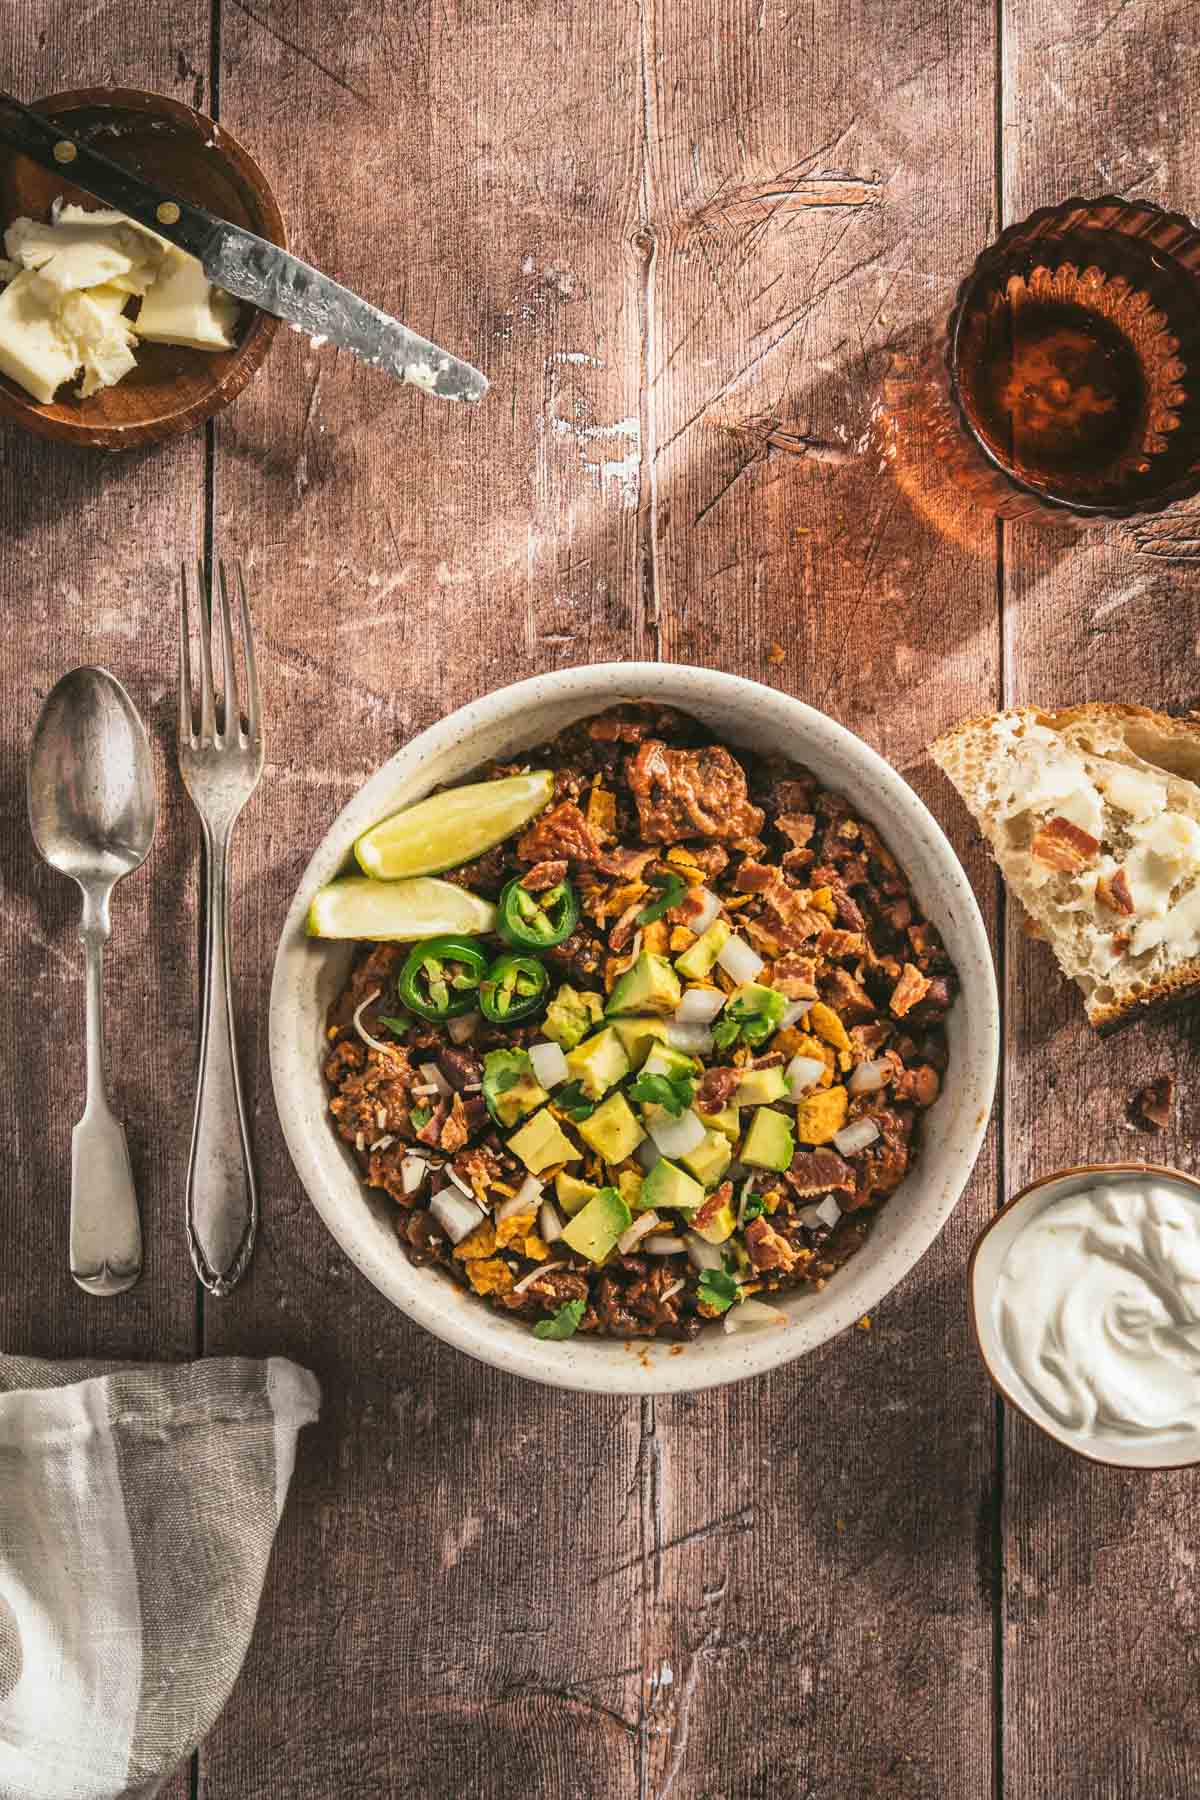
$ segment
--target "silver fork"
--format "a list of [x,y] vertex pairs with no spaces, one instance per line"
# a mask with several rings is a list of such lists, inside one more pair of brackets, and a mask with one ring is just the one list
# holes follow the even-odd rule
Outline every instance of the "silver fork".
[[[199,1279],[215,1296],[229,1293],[244,1273],[252,1252],[258,1220],[258,1202],[234,1036],[229,950],[227,853],[233,826],[260,779],[264,760],[260,695],[248,602],[240,563],[235,568],[245,678],[240,707],[227,578],[222,562],[215,583],[207,584],[202,563],[198,565],[199,712],[193,706],[189,621],[189,576],[185,563],[181,579],[178,754],[182,778],[200,817],[206,854],[206,935],[198,1081],[186,1194],[186,1224],[190,1254]],[[221,698],[219,703],[213,677],[218,650]]]

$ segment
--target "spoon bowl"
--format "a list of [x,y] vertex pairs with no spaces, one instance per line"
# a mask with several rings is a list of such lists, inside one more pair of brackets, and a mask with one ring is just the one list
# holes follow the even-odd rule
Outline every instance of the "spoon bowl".
[[142,864],[154,838],[157,804],[150,747],[143,723],[124,687],[105,669],[84,666],[65,675],[49,693],[34,732],[28,767],[28,811],[35,845],[47,864],[76,882],[83,898],[80,936],[85,948],[87,1011],[87,1097],[85,1111],[73,1134],[70,1253],[73,1278],[90,1293],[113,1294],[133,1284],[142,1270],[141,1229],[124,1131],[108,1104],[103,1057],[102,951],[110,932],[109,901],[114,884]]

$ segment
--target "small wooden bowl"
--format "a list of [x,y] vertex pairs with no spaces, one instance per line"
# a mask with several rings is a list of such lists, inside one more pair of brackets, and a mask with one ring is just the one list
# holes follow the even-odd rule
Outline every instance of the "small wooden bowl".
[[[32,103],[39,112],[62,119],[66,129],[145,178],[286,248],[285,227],[276,199],[257,163],[223,127],[173,98],[139,90],[105,88],[69,91]],[[82,401],[65,385],[52,405],[38,404],[21,388],[0,375],[0,416],[50,440],[116,450],[158,442],[193,429],[224,407],[245,387],[265,358],[280,322],[270,315],[242,305],[237,345],[232,351],[216,353],[156,344],[139,346],[136,367],[121,382]],[[92,209],[102,204],[57,173],[48,173],[17,152],[0,146],[0,231],[18,216],[48,219],[52,201],[59,196]]]

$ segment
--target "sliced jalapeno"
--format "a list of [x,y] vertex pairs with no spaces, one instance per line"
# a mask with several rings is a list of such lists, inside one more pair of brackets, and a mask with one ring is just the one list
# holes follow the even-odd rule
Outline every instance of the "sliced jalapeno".
[[503,955],[495,961],[479,985],[478,1004],[486,1019],[498,1024],[512,1023],[529,1016],[543,1004],[549,984],[549,976],[545,966],[534,957],[515,953]]
[[537,896],[523,888],[519,878],[507,882],[501,893],[498,905],[498,928],[502,936],[517,949],[541,950],[551,948],[565,941],[570,935],[578,921],[578,903],[572,884],[564,879]]
[[419,942],[411,950],[400,972],[398,987],[401,1000],[408,1009],[426,1020],[438,1022],[464,1014],[478,1005],[480,985],[487,970],[487,959],[475,943],[456,936],[439,936]]

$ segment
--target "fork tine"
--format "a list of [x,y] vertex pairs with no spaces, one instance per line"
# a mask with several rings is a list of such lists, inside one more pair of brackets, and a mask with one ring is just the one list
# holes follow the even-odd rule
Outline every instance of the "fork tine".
[[194,737],[192,691],[189,640],[189,609],[187,565],[185,561],[181,566],[179,632],[179,700],[178,731],[180,743],[191,745]]
[[244,664],[247,690],[246,699],[246,710],[248,734],[251,743],[258,744],[261,738],[261,704],[252,625],[246,588],[242,566],[240,561],[235,565],[238,589]]
[[215,740],[215,709],[211,647],[211,624],[212,592],[205,580],[203,564],[198,562],[199,595],[198,614],[200,661],[200,720],[199,739],[201,746],[211,745]]
[[219,607],[221,652],[223,667],[223,736],[226,741],[237,742],[240,736],[241,725],[228,593],[225,564],[222,560],[218,565],[218,579],[213,593]]

